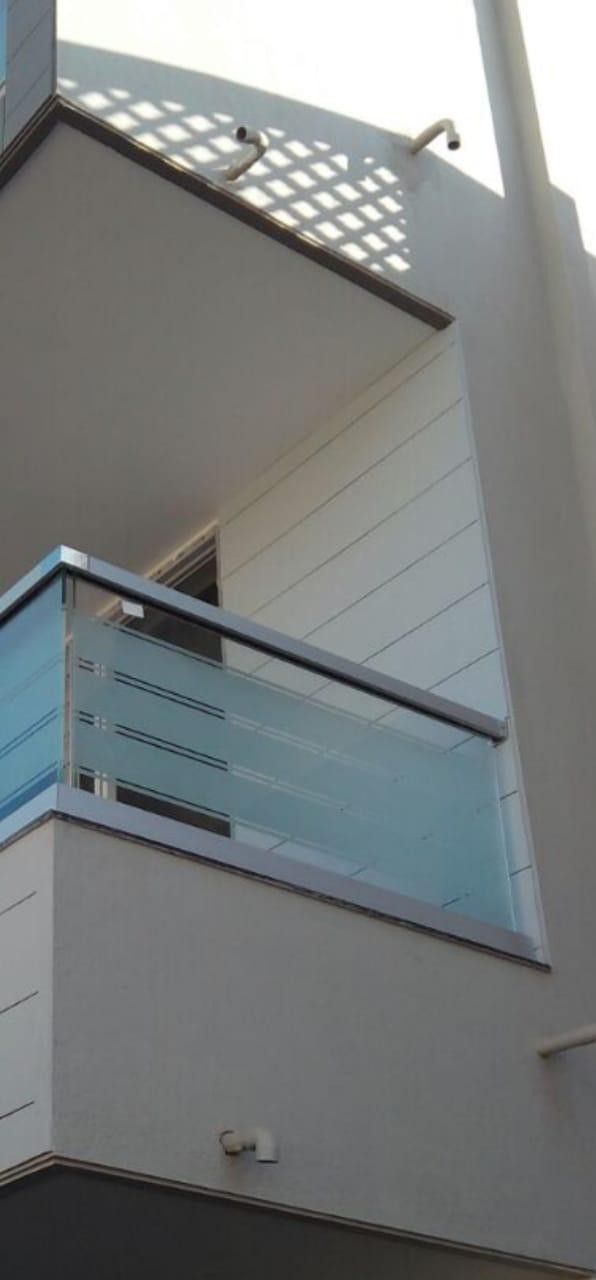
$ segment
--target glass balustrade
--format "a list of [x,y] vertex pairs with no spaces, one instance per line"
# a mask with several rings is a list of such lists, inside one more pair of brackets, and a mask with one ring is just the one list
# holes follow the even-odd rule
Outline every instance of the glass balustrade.
[[0,627],[0,820],[9,815],[47,787],[63,778],[65,689],[65,629],[66,617],[62,604],[62,581],[57,579],[25,604]]
[[485,736],[400,706],[389,700],[227,638],[214,648],[213,631],[168,609],[127,601],[70,574],[61,574],[18,608],[0,625],[0,695],[2,711],[0,754],[0,819],[57,780],[104,798],[157,813],[271,852],[278,859],[302,863],[508,929],[515,929],[496,777],[494,744]]

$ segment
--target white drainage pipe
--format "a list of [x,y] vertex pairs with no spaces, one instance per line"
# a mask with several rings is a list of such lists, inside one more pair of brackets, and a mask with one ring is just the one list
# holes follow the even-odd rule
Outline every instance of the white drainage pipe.
[[410,153],[414,155],[427,146],[444,132],[447,138],[447,146],[449,150],[458,150],[461,145],[461,138],[452,119],[444,118],[435,122],[413,139],[410,144]]
[[545,1039],[537,1044],[536,1051],[544,1059],[572,1049],[596,1043],[596,1024],[591,1024],[560,1035]]

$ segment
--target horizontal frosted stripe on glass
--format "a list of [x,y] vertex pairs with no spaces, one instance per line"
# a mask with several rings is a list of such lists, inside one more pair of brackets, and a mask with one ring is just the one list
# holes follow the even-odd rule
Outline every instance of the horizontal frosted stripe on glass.
[[248,719],[254,718],[285,735],[302,740],[305,736],[304,707],[308,715],[308,738],[314,745],[333,749],[350,747],[355,753],[366,728],[366,721],[347,715],[330,715],[327,709],[265,682],[210,663],[138,634],[78,618],[73,628],[78,656],[104,666],[139,683],[144,681],[158,690],[175,691],[179,697],[204,703]]
[[[148,692],[203,704],[257,725],[262,725],[286,739],[337,752],[391,777],[415,778],[418,783],[427,776],[430,787],[436,787],[436,767],[457,786],[458,766],[456,758],[413,741],[380,725],[373,732],[368,717],[354,715],[322,705],[313,699],[306,699],[267,682],[206,661],[144,636],[84,618],[77,618],[73,625],[76,652],[80,658],[126,677],[140,688],[143,682],[152,687]],[[486,767],[479,754],[477,767],[471,762],[465,780],[467,786],[477,772],[478,780],[486,775]],[[389,705],[360,693],[360,700],[389,710]],[[291,677],[294,669],[287,665]]]
[[406,832],[381,833],[369,823],[350,811],[337,811],[311,798],[289,793],[264,783],[173,756],[168,757],[152,747],[83,724],[76,727],[77,761],[88,775],[95,771],[124,785],[184,805],[207,814],[233,815],[259,833],[269,832],[276,836],[277,842],[300,841],[321,853],[321,866],[326,866],[325,851],[342,856],[348,872],[391,887],[402,893],[502,924],[510,922],[510,907],[506,881],[483,842],[491,833],[491,823],[476,822],[467,832],[466,846],[448,845],[446,837],[415,843]]
[[[165,752],[191,752],[215,763],[224,762],[229,770],[246,770],[282,788],[305,791],[325,802],[367,817],[373,825],[391,829],[392,843],[394,825],[398,822],[402,836],[428,838],[436,821],[436,799],[441,777],[441,764],[445,764],[443,825],[447,810],[451,810],[450,832],[453,839],[462,820],[474,824],[476,811],[496,802],[485,760],[482,772],[474,761],[474,769],[485,789],[470,787],[473,771],[457,758],[437,758],[434,774],[426,788],[416,776],[393,779],[388,766],[384,775],[348,758],[312,749],[309,743],[288,742],[262,725],[219,714],[201,712],[179,704],[172,698],[148,694],[143,690],[81,670],[75,674],[75,711],[91,715],[137,738],[144,736]],[[369,736],[375,732],[373,727],[367,729]],[[442,841],[445,845],[446,833],[443,828]]]
[[76,616],[73,620],[74,662],[75,752],[77,767],[90,774],[101,773],[125,786],[205,812],[220,814],[284,845],[302,846],[311,850],[310,860],[335,858],[361,878],[390,885],[402,893],[510,926],[511,910],[495,781],[493,747],[481,739],[465,754],[441,751],[362,717],[317,703],[259,679],[220,666],[130,630]]

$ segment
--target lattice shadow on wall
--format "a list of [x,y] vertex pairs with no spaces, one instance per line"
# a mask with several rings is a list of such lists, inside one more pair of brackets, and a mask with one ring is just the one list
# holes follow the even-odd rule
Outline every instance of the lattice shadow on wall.
[[216,78],[102,51],[66,44],[61,46],[63,66],[58,83],[60,94],[178,164],[226,185],[223,172],[242,151],[234,136],[238,123],[264,130],[270,143],[266,155],[229,189],[286,226],[332,248],[372,270],[389,276],[410,269],[403,185],[390,163],[398,148],[395,139],[374,128]]

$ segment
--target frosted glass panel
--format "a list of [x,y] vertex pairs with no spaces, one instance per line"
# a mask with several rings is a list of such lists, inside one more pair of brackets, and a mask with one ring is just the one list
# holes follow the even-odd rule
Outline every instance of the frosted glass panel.
[[5,817],[62,776],[64,727],[64,615],[61,604],[62,583],[57,580],[0,626],[0,818]]
[[312,676],[300,686],[294,665],[276,661],[274,679],[263,678],[244,661],[240,645],[228,646],[225,664],[202,655],[199,626],[193,651],[160,638],[158,626],[144,629],[123,624],[112,607],[103,618],[79,610],[72,615],[73,758],[81,786],[162,812],[165,804],[192,821],[220,822],[234,838],[276,851],[278,857],[296,859],[499,925],[514,928],[495,775],[495,750],[486,739],[436,731],[436,723],[421,716],[397,717],[394,704]]

